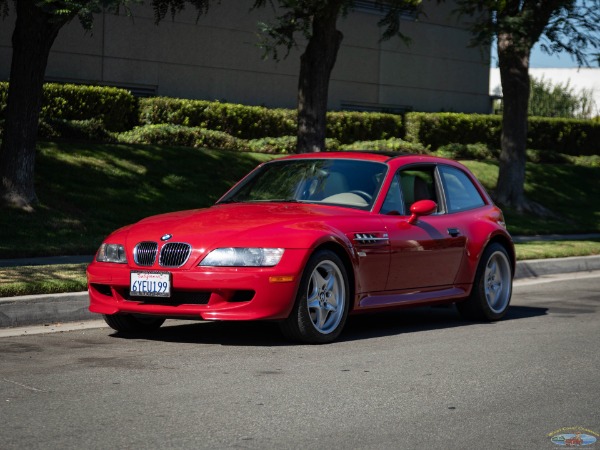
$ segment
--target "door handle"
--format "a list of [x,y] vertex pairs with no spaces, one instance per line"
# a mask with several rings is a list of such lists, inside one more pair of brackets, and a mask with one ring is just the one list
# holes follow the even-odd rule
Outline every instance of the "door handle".
[[459,229],[457,228],[448,228],[447,230],[449,235],[452,237],[456,237],[460,235],[461,234]]

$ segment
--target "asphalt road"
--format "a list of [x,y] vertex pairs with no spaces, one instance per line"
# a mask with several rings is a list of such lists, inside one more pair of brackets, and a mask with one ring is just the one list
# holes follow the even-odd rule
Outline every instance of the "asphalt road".
[[[339,342],[324,346],[286,345],[273,325],[171,322],[152,337],[123,338],[106,328],[0,338],[0,448],[112,448],[214,448],[511,449],[559,449],[549,438],[564,427],[580,427],[600,434],[600,272],[517,284],[508,319],[494,324],[471,324],[460,321],[453,309],[427,308],[353,318]],[[585,448],[600,448],[600,436],[597,443]]]

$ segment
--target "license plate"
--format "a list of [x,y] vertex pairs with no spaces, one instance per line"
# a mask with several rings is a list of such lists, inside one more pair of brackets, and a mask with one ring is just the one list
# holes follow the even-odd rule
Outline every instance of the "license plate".
[[171,291],[171,273],[167,272],[139,271],[132,271],[130,279],[130,295],[144,297],[170,297]]

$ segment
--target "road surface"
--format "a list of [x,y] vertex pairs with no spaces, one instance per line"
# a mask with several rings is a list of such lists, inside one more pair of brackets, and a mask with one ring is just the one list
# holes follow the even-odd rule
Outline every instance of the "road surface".
[[[287,345],[272,324],[183,323],[171,321],[152,337],[123,338],[105,327],[38,334],[34,330],[15,330],[28,336],[0,336],[0,449],[60,448],[115,449],[181,448],[474,449],[559,449],[549,438],[568,426],[600,433],[600,272],[535,281],[520,281],[515,288],[511,309],[506,320],[491,324],[471,324],[460,320],[453,308],[426,308],[352,318],[338,343],[322,346]],[[599,441],[587,448],[600,448]]]

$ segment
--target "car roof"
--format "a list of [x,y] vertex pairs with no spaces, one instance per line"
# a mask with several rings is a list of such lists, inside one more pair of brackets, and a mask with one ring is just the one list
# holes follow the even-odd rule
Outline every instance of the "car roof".
[[289,155],[279,159],[279,161],[283,160],[298,159],[349,159],[378,162],[387,163],[396,167],[410,164],[429,163],[437,164],[442,163],[452,165],[456,167],[464,167],[463,165],[453,160],[430,155],[414,154],[389,151],[333,151],[331,152],[307,153]]

